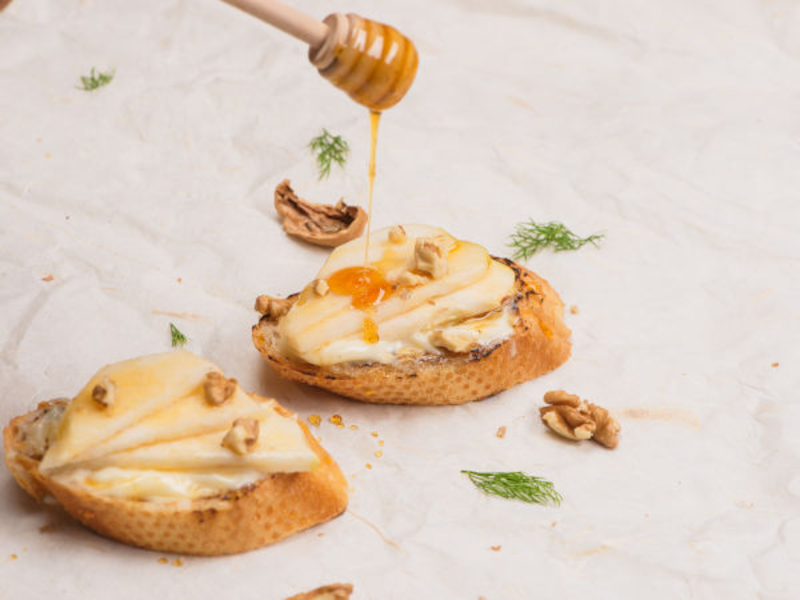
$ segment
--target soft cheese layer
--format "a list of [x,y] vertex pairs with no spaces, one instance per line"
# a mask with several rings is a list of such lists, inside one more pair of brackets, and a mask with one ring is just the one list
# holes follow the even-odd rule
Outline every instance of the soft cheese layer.
[[[279,413],[273,400],[259,401],[247,394],[236,384],[228,398],[221,405],[209,402],[204,387],[207,373],[220,370],[214,365],[188,352],[178,351],[131,360],[104,367],[70,403],[65,411],[54,440],[43,458],[40,469],[58,481],[85,487],[95,493],[148,500],[194,498],[251,484],[270,473],[307,471],[315,467],[318,459],[296,419]],[[259,424],[257,438],[242,451],[236,451],[222,441],[240,418]],[[100,404],[95,388],[102,385],[108,392]]]
[[[515,315],[502,307],[504,300],[514,292],[515,276],[510,268],[493,260],[483,246],[455,239],[440,228],[420,225],[405,225],[402,230],[386,228],[373,233],[369,251],[369,263],[364,269],[365,239],[361,238],[335,248],[321,269],[316,280],[302,292],[299,299],[279,323],[282,353],[321,366],[352,362],[392,363],[400,358],[428,353],[463,352],[500,341],[512,335]],[[418,240],[429,241],[440,249],[445,263],[419,269],[424,257],[419,252]]]

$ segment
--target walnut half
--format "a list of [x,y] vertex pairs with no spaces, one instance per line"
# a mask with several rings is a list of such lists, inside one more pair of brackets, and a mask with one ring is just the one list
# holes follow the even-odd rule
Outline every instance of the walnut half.
[[568,439],[577,440],[591,439],[608,448],[613,449],[618,445],[618,435],[621,429],[619,423],[603,408],[581,399],[576,395],[568,393],[562,390],[547,392],[544,397],[545,402],[550,406],[540,407],[540,415],[544,423],[556,433]]
[[275,207],[282,220],[283,227],[287,234],[298,237],[309,243],[330,247],[338,246],[361,235],[368,221],[367,213],[360,207],[347,205],[341,200],[335,205],[315,204],[298,197],[292,189],[288,179],[281,182],[275,189],[274,201]]

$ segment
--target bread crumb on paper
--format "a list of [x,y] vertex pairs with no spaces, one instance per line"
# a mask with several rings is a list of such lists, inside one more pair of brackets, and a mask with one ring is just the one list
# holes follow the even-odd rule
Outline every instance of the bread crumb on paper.
[[505,437],[507,429],[506,426],[501,426],[497,429],[496,434],[495,434],[497,438],[501,438],[501,439]]

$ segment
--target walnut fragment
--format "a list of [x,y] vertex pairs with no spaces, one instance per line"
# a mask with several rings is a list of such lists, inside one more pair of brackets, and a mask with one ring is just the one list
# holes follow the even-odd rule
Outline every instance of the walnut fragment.
[[237,385],[237,380],[232,378],[228,379],[218,372],[212,371],[207,374],[204,383],[204,392],[206,401],[213,406],[218,406],[229,400],[235,392]]
[[278,298],[266,295],[261,295],[257,297],[254,308],[258,312],[269,319],[275,320],[288,313],[293,303],[291,300]]
[[468,351],[476,345],[477,339],[479,334],[475,331],[452,329],[446,329],[442,330],[434,330],[429,336],[429,341],[433,346],[451,351],[457,353],[463,353]]
[[568,393],[562,390],[547,392],[544,397],[545,402],[550,406],[540,407],[540,416],[545,424],[556,433],[566,438],[578,441],[586,439],[591,439],[608,448],[613,449],[618,445],[618,435],[621,429],[619,423],[603,408],[581,399],[576,395]]
[[433,238],[417,238],[415,245],[415,269],[421,272],[430,274],[434,279],[438,279],[447,274],[448,267],[447,258],[447,250]]
[[102,383],[95,385],[91,392],[92,399],[99,408],[106,409],[113,407],[116,397],[116,386],[114,382],[108,378],[104,378]]
[[226,433],[221,445],[226,448],[239,455],[245,455],[254,448],[259,436],[260,427],[258,420],[251,418],[241,418],[235,420],[230,430]]
[[337,583],[323,586],[310,591],[292,596],[285,600],[348,600],[353,592],[353,584],[341,584]]
[[368,221],[367,212],[357,206],[349,206],[340,200],[336,205],[315,204],[298,197],[292,189],[288,179],[283,181],[276,187],[274,199],[275,207],[282,220],[283,227],[287,234],[298,237],[309,243],[329,247],[334,247],[361,236]]

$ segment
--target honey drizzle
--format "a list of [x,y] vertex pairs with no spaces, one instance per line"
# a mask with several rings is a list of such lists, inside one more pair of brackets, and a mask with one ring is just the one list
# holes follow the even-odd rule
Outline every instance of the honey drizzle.
[[371,220],[373,201],[373,195],[374,183],[376,172],[376,152],[378,132],[381,112],[377,111],[370,111],[371,139],[370,157],[368,175],[369,186],[368,191],[368,203],[365,252],[364,263],[365,266],[369,264],[369,248],[370,242]]

